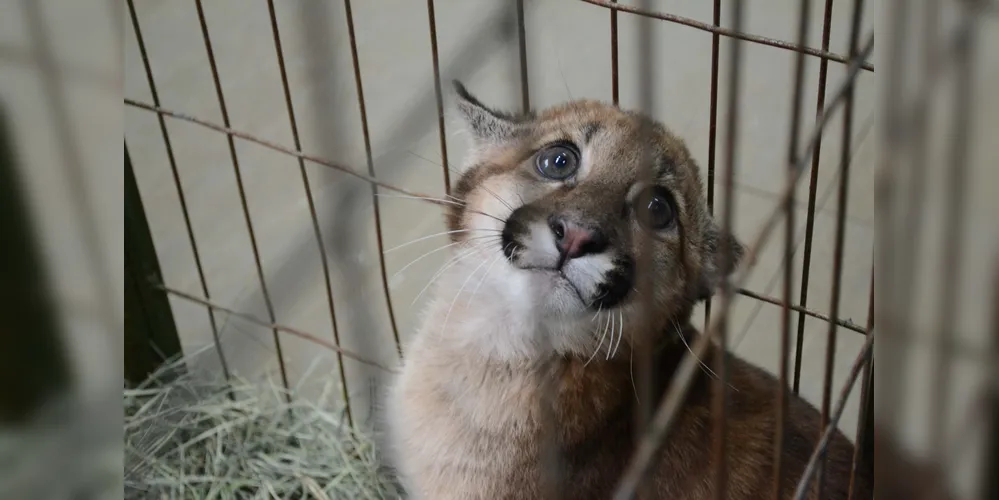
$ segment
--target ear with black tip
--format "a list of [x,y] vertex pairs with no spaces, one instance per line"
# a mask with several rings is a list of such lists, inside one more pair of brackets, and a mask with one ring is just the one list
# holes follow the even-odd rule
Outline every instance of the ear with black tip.
[[468,130],[478,144],[496,144],[509,141],[515,138],[523,120],[517,116],[490,108],[485,105],[469,92],[460,81],[454,79],[452,83],[457,99],[457,107]]
[[744,256],[745,249],[735,236],[721,230],[709,215],[702,241],[702,270],[698,285],[697,300],[706,300],[712,297],[722,284],[723,279],[733,273]]

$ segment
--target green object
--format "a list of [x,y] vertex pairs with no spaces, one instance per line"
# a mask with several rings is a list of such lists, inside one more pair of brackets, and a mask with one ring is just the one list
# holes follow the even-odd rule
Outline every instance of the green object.
[[124,188],[125,255],[124,259],[125,283],[125,349],[124,370],[126,382],[135,385],[139,384],[158,369],[163,362],[181,353],[181,348],[169,301],[164,291],[156,286],[163,282],[153,242],[134,175],[127,145],[124,150],[125,184]]

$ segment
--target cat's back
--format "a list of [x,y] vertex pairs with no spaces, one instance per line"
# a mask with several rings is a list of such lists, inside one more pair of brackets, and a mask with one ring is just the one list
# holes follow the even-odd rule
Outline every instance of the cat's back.
[[[774,451],[780,425],[778,396],[779,381],[771,374],[739,358],[731,357],[729,399],[726,422],[727,498],[742,499],[772,498],[776,464]],[[701,374],[671,433],[656,475],[657,488],[661,498],[712,498],[717,458],[713,455],[712,378]],[[783,475],[780,498],[790,499],[821,437],[821,416],[818,410],[788,390],[788,407],[783,423],[784,436],[781,455]],[[854,446],[839,430],[835,430],[827,448],[822,500],[870,499],[873,494],[872,469],[862,464],[858,466],[854,496],[849,495],[854,450]],[[805,498],[816,498],[814,492]]]

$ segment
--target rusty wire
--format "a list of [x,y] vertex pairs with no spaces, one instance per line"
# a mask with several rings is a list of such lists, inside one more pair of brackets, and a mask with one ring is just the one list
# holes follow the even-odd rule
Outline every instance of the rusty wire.
[[[810,277],[812,249],[816,207],[818,179],[822,141],[821,136],[816,143],[812,156],[807,206],[805,234],[799,296],[798,303],[803,307],[807,306]],[[799,394],[802,353],[804,338],[805,320],[804,315],[799,314],[797,324],[794,370],[792,390],[795,394]],[[828,59],[820,59],[815,117],[818,117],[823,111],[825,103],[828,68]],[[831,31],[833,0],[825,0],[821,45],[823,51],[828,51]]]
[[[211,299],[197,242],[193,229],[189,210],[170,136],[168,132],[163,114],[156,114],[157,119],[172,176],[194,261],[200,287],[203,295],[207,300]],[[128,11],[140,54],[152,100],[156,107],[160,107],[160,100],[139,21],[134,5],[134,0],[127,0]],[[231,374],[220,341],[219,332],[214,309],[206,308],[209,319],[213,341],[225,380],[230,380]]]
[[[832,320],[838,320],[842,281],[843,256],[845,240],[846,213],[848,208],[850,161],[854,103],[854,90],[852,86],[847,92],[843,112],[843,130],[841,140],[839,178],[833,263],[830,313]],[[837,345],[837,323],[832,321],[828,323],[827,342],[821,411],[820,432],[825,432],[830,425],[829,414]],[[853,0],[849,48],[851,57],[855,57],[858,49],[864,0]],[[823,498],[824,483],[825,453],[820,458],[816,475],[816,498]]]
[[[620,92],[619,91],[619,58],[618,35],[618,11],[615,9],[610,9],[610,31],[611,53],[612,96],[612,102],[615,106],[619,105]],[[616,0],[611,0],[611,3],[616,3]]]
[[441,155],[441,162],[445,192],[446,196],[451,194],[451,183],[446,140],[445,119],[439,61],[438,50],[438,42],[436,26],[436,18],[434,6],[434,0],[427,0],[427,9],[434,78],[434,86],[438,120],[438,127]]
[[[849,57],[825,51],[789,43],[781,40],[745,33],[737,29],[728,29],[715,24],[709,24],[681,16],[618,4],[617,2],[601,0],[580,0],[583,2],[617,11],[625,12],[641,16],[679,24],[703,31],[758,44],[799,52],[824,59],[846,64],[850,63]],[[874,73],[874,64],[867,62],[863,62],[860,69]]]
[[[232,135],[227,135],[226,139],[242,210],[249,239],[258,280],[263,297],[269,320],[273,324],[277,322],[273,303],[268,289],[255,233],[249,208],[238,157]],[[196,0],[195,4],[197,11],[202,36],[210,68],[223,123],[226,128],[230,128],[230,121],[205,15],[201,0]],[[277,329],[271,328],[272,335],[279,364],[279,370],[283,386],[288,390],[290,386],[280,338]],[[290,399],[290,392],[284,396]]]
[[[706,189],[707,190],[706,201],[709,214],[714,215],[715,172],[716,168],[717,114],[717,105],[719,74],[720,33],[712,32],[711,71],[709,101],[709,120]],[[721,21],[721,0],[713,0],[713,27],[720,27]],[[710,324],[712,302],[710,296],[705,302],[704,324]]]
[[[638,243],[638,257],[635,264],[640,318],[637,325],[632,327],[633,342],[643,347],[631,353],[636,382],[636,394],[634,418],[635,439],[638,444],[652,421],[653,397],[653,377],[654,371],[652,349],[655,324],[652,320],[656,316],[653,285],[654,265],[651,234],[641,232]],[[638,98],[640,109],[650,115],[655,108],[655,92],[653,86],[655,70],[658,66],[653,35],[652,19],[640,18],[635,34],[638,47]],[[653,185],[655,181],[653,153],[651,146],[653,142],[651,124],[643,121],[638,132],[642,146],[636,181],[641,185]],[[653,481],[639,477],[634,489],[639,498],[652,498]],[[684,249],[684,236],[681,230],[679,249]],[[645,0],[640,4],[647,9],[650,5],[651,0]],[[678,260],[685,261],[682,252]],[[615,499],[621,494],[617,491]]]
[[241,319],[253,324],[293,335],[330,350],[361,363],[377,368],[389,373],[395,373],[398,371],[326,340],[298,329],[266,321],[249,314],[237,311],[216,303],[164,285],[152,284],[157,288],[171,295]]
[[[314,234],[319,254],[333,337],[336,346],[342,346],[337,321],[336,310],[331,282],[329,261],[317,213],[316,206],[307,169],[303,158],[298,156],[297,160],[307,201]],[[274,4],[274,0],[267,0],[268,11],[285,102],[290,124],[293,142],[296,150],[301,150],[301,143],[282,46],[278,22]],[[344,409],[348,425],[353,426],[354,422],[350,401],[350,396],[342,353],[337,351],[337,361],[341,392],[341,396],[344,400]]]
[[873,348],[875,335],[873,330],[868,332],[865,342],[853,364],[846,381],[841,390],[835,407],[832,412],[829,422],[811,456],[800,481],[793,496],[794,500],[803,500],[807,494],[812,478],[820,467],[820,462],[831,439],[836,430],[836,425],[844,413],[846,402],[858,377],[867,364],[871,362],[871,356]]
[[[722,273],[719,306],[720,312],[715,327],[702,337],[709,339],[713,336],[717,343],[715,361],[718,375],[713,384],[713,460],[715,464],[714,499],[725,500],[728,495],[728,472],[727,433],[729,394],[729,376],[730,357],[728,341],[729,314],[734,294],[734,286],[726,273]],[[743,41],[737,38],[731,38],[728,74],[729,81],[727,98],[726,131],[723,158],[722,183],[724,202],[722,209],[720,226],[722,235],[734,234],[734,202],[735,174],[737,167],[737,149],[741,111],[741,87],[743,71]],[[733,0],[731,5],[732,19],[731,23],[735,32],[741,32],[744,21],[744,3],[740,0]],[[727,270],[735,267],[735,257],[733,245],[723,245],[721,269]],[[794,193],[792,189],[787,199]]]
[[[785,224],[783,270],[783,293],[784,303],[782,308],[779,347],[780,354],[778,371],[777,404],[777,427],[774,440],[773,498],[778,499],[782,498],[781,488],[784,481],[783,452],[784,448],[786,419],[789,407],[788,378],[790,347],[790,336],[791,298],[793,286],[793,268],[795,220],[795,191],[791,190],[784,206]],[[804,81],[805,57],[804,52],[797,52],[794,71],[794,85],[787,156],[787,177],[794,177],[794,165],[798,155],[798,146]],[[798,44],[803,46],[808,40],[811,0],[802,0],[799,7]],[[812,177],[813,183],[815,179],[814,173]]]
[[[724,317],[728,312],[722,310],[706,328],[706,333],[698,337],[676,371],[665,397],[657,409],[650,426],[635,452],[623,476],[615,498],[623,500],[630,497],[646,472],[675,418],[691,384],[697,369],[696,359],[704,355],[712,340],[720,317]],[[731,278],[732,287],[741,287],[748,276],[748,272],[755,264],[755,256],[767,241],[783,210],[783,205],[795,186],[814,147],[815,142],[828,123],[833,111],[843,103],[847,89],[855,84],[855,78],[861,67],[860,61],[866,60],[873,50],[874,38],[871,33],[859,56],[849,66],[846,77],[825,111],[814,127],[804,151],[795,164],[795,174],[785,184],[779,197],[780,201],[767,218],[747,248],[746,255]]]
[[[372,155],[371,142],[364,95],[362,78],[356,40],[351,4],[350,0],[344,0],[345,13],[349,37],[349,42],[357,94],[357,100],[359,108],[367,169],[370,177],[375,178],[374,162]],[[383,291],[389,320],[398,355],[402,357],[402,346],[396,321],[389,287],[385,261],[385,253],[383,239],[383,230],[381,220],[380,204],[377,198],[378,186],[372,183],[371,189],[379,265]]]
[[522,112],[527,114],[531,110],[528,79],[528,66],[525,18],[524,0],[516,0],[516,20],[518,39],[518,47],[520,75],[520,84],[522,104]]
[[217,124],[191,116],[187,114],[159,107],[159,106],[127,98],[122,101],[127,105],[194,124],[237,138],[253,143],[278,152],[300,158],[315,164],[330,168],[392,191],[417,198],[424,202],[444,206],[448,205],[435,199],[430,195],[405,189],[380,181],[353,168],[312,155],[306,154],[299,150],[292,149],[247,133],[241,132],[226,126]]
[[[862,450],[869,446],[873,450],[873,443],[868,443],[868,439],[872,436],[874,412],[874,363],[872,361],[867,363],[862,384],[860,402],[858,413],[858,424],[855,441],[854,453],[852,458],[850,480],[848,488],[848,500],[852,500],[856,492],[858,468],[862,457]],[[875,292],[874,283],[874,271],[872,267],[871,272],[868,306],[867,332],[873,331],[875,318],[874,313]]]
[[[780,415],[775,452],[777,463],[774,480],[779,485],[783,474],[780,465],[780,453],[788,394],[788,365],[790,346],[790,311],[798,311],[796,354],[793,379],[793,389],[796,393],[799,387],[802,337],[806,315],[827,321],[829,330],[822,407],[822,433],[796,492],[796,498],[803,498],[813,480],[821,497],[823,458],[824,451],[843,412],[845,402],[858,378],[863,373],[862,401],[873,400],[873,383],[872,354],[874,335],[873,268],[868,322],[865,328],[839,318],[839,304],[849,176],[849,150],[851,135],[852,90],[859,71],[873,71],[873,64],[866,62],[873,49],[873,35],[868,38],[861,49],[859,42],[860,1],[855,2],[849,54],[845,56],[828,52],[832,0],[826,0],[823,20],[822,49],[806,48],[808,8],[810,0],[803,0],[798,40],[796,44],[743,33],[740,25],[742,2],[734,2],[733,28],[721,28],[720,0],[715,0],[713,23],[708,24],[674,15],[652,12],[647,5],[642,8],[620,5],[613,1],[582,0],[586,3],[610,9],[612,52],[612,98],[616,105],[619,100],[617,12],[622,11],[642,16],[643,20],[660,19],[712,33],[712,65],[708,165],[708,206],[714,210],[714,180],[715,168],[718,73],[720,36],[732,38],[734,55],[729,62],[732,66],[727,125],[729,132],[726,138],[722,172],[725,204],[721,219],[723,229],[730,229],[732,221],[732,179],[735,162],[735,147],[738,106],[740,51],[743,42],[750,42],[797,52],[793,103],[791,135],[788,151],[787,179],[779,197],[779,202],[748,247],[747,255],[729,281],[723,285],[718,317],[711,318],[710,302],[707,309],[705,334],[701,335],[692,346],[692,354],[685,357],[673,378],[666,396],[653,414],[647,416],[645,429],[634,456],[627,469],[615,498],[629,498],[641,484],[645,471],[666,434],[696,370],[696,357],[701,356],[714,340],[722,346],[718,351],[719,379],[714,388],[715,404],[715,451],[719,465],[714,474],[716,481],[715,495],[723,499],[725,492],[725,424],[727,361],[725,333],[732,294],[738,293],[782,307],[780,386],[778,396]],[[205,297],[201,298],[163,286],[159,288],[174,296],[205,305],[211,316],[214,330],[214,311],[220,311],[269,328],[273,331],[285,385],[288,381],[277,335],[278,331],[291,334],[332,349],[338,354],[388,371],[393,370],[343,349],[339,344],[328,267],[325,257],[323,263],[330,311],[336,342],[332,343],[306,333],[277,324],[267,292],[264,278],[242,187],[233,140],[239,138],[297,158],[310,205],[314,228],[321,252],[325,256],[305,168],[305,161],[325,166],[369,182],[374,194],[379,187],[420,198],[425,202],[442,205],[431,197],[394,186],[376,179],[363,95],[360,67],[349,0],[345,3],[352,56],[362,123],[368,172],[367,174],[346,166],[303,153],[297,132],[273,8],[273,0],[268,1],[284,91],[293,133],[294,148],[286,147],[231,129],[228,118],[200,1],[197,6],[223,118],[222,126],[163,108],[156,93],[144,46],[139,35],[140,47],[153,96],[153,104],[124,99],[126,105],[154,112],[157,116],[167,149],[189,234]],[[258,273],[271,321],[263,321],[211,302],[201,266],[183,195],[164,120],[166,116],[200,125],[226,135],[239,188],[248,230],[254,250]],[[840,108],[844,111],[844,131],[840,164],[839,192],[836,229],[832,301],[828,316],[807,308],[807,295],[815,206],[815,198],[822,134],[834,110]],[[786,219],[783,299],[778,299],[740,288],[756,260],[756,255],[767,241],[782,216]],[[792,264],[793,209],[795,189],[809,161],[811,165],[804,258],[798,304],[791,304]],[[855,360],[847,382],[843,387],[834,407],[831,400],[832,380],[836,333],[838,326],[867,335],[864,346]],[[806,55],[821,58],[820,63],[816,123],[802,150],[798,146],[798,135],[803,78],[802,74]],[[427,4],[434,72],[434,92],[437,111],[445,189],[449,194],[450,180],[448,170],[446,136],[444,128],[440,62],[438,58],[436,27],[433,0],[428,0]],[[516,33],[518,37],[521,93],[521,105],[524,112],[530,109],[524,3],[518,0],[516,4]],[[845,81],[825,105],[828,61],[848,64]],[[966,50],[956,58],[961,83],[967,84],[971,80],[970,48],[973,44],[972,33],[969,28],[965,39],[959,39],[956,47]],[[956,128],[964,133],[958,135],[963,139],[966,135],[970,112],[970,90],[962,87],[964,94],[958,94],[959,104],[954,119]],[[949,197],[948,221],[960,221],[962,206],[960,202],[964,177],[958,175],[952,182]],[[882,203],[891,200],[890,196],[882,200],[880,195],[890,191],[891,187],[886,179],[898,162],[898,151],[891,151],[879,175],[878,191],[879,209],[883,207]],[[951,224],[951,244],[945,248],[945,264],[954,265],[961,248],[952,242],[960,240],[960,224]],[[643,23],[639,34],[645,61],[643,71],[650,71],[652,44],[647,25]],[[380,256],[382,281],[397,347],[400,345],[386,279],[384,258]],[[861,404],[861,415],[851,482],[851,493],[866,420],[863,415],[868,410],[866,404]],[[950,156],[957,166],[967,163],[967,144],[960,141],[953,142]],[[945,301],[941,306],[941,319],[937,329],[942,334],[954,314],[955,303]],[[642,107],[651,110],[652,96],[648,86],[652,78],[642,78]],[[890,335],[895,331],[896,316],[889,316],[880,328]],[[942,375],[936,381],[935,390],[939,393],[946,389],[948,379],[945,370],[941,370]],[[952,355],[957,345],[940,335],[940,346]],[[380,251],[382,246],[378,202],[374,200],[375,215]],[[139,31],[131,0],[128,3],[137,35]],[[945,283],[947,289],[952,290],[956,287],[956,277]],[[890,277],[900,271],[897,267],[887,266],[893,268],[884,272]],[[899,305],[890,299],[886,307],[891,311]],[[648,379],[647,367],[640,369],[641,379]],[[889,140],[890,147],[900,148],[901,143]],[[876,257],[878,261],[886,255],[883,248]],[[901,63],[890,62],[890,66],[897,69]],[[897,131],[900,122],[889,123]],[[897,50],[897,39],[889,43]],[[895,107],[901,103],[889,97]],[[897,85],[898,81],[891,81],[888,86]],[[341,377],[345,377],[340,360]],[[890,115],[897,121],[900,114]]]

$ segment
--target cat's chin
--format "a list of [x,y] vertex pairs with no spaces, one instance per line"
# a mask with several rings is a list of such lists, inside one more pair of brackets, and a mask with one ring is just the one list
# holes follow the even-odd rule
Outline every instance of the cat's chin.
[[534,269],[522,271],[529,273],[529,290],[535,295],[535,299],[543,306],[542,310],[549,315],[553,315],[561,317],[584,314],[589,311],[589,307],[580,290],[566,275],[554,270]]

